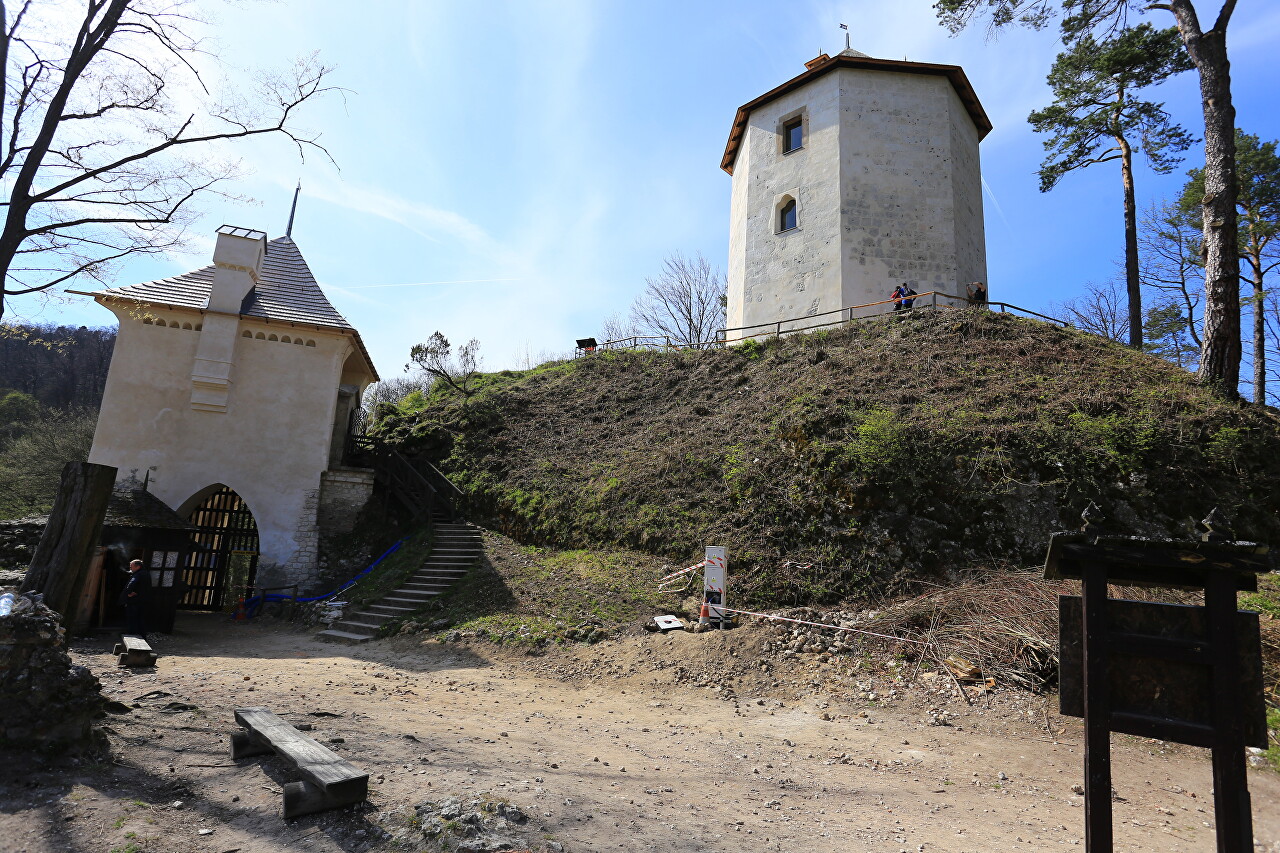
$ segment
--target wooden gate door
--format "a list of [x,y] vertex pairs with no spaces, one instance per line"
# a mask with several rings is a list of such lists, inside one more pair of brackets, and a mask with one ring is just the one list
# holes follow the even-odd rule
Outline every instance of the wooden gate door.
[[218,611],[233,605],[241,589],[230,589],[233,582],[238,588],[254,584],[259,553],[258,531],[252,513],[242,499],[230,488],[221,486],[193,511],[189,520],[198,528],[193,537],[195,544],[182,577],[189,588],[179,603],[179,608],[191,610]]

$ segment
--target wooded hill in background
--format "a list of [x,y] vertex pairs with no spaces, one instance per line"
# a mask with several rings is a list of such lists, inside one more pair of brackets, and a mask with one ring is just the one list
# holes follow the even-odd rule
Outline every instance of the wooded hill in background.
[[0,326],[0,388],[20,391],[33,397],[45,407],[62,409],[87,407],[96,411],[100,405],[116,334],[115,328],[105,327],[5,324]]
[[824,603],[862,595],[902,591],[977,566],[1032,566],[1041,564],[1050,532],[1079,527],[1082,508],[1096,500],[1118,533],[1187,536],[1214,505],[1234,520],[1239,536],[1280,543],[1280,421],[1272,409],[1226,401],[1177,366],[1086,333],[976,309],[881,318],[844,328],[702,352],[619,351],[480,377],[477,393],[466,401],[442,384],[380,408],[373,430],[441,466],[468,494],[474,518],[528,544],[632,548],[692,563],[709,543],[729,546],[739,599],[758,604]]
[[46,513],[51,507],[65,462],[88,457],[116,334],[115,329],[44,325],[0,324],[0,519]]

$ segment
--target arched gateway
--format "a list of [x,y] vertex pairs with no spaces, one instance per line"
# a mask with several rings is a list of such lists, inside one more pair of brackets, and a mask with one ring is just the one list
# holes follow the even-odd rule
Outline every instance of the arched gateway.
[[254,584],[259,556],[259,536],[256,522],[247,504],[236,492],[226,486],[217,485],[193,510],[187,520],[197,528],[192,536],[195,545],[182,576],[187,589],[179,603],[180,608],[200,610],[220,610],[233,603],[244,589]]

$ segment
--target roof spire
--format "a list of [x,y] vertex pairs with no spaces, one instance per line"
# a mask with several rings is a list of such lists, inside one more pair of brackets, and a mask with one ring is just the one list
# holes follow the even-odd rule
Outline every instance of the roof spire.
[[839,28],[845,31],[846,50],[850,50],[851,46],[850,35],[848,27],[846,24],[839,24]]
[[299,178],[296,188],[286,230],[286,236],[291,238],[291,234],[297,207],[298,198],[301,187],[301,183]]

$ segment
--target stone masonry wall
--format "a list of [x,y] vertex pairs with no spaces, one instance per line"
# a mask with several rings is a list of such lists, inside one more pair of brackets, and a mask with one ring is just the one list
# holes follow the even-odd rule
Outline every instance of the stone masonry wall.
[[19,570],[24,571],[30,562],[47,522],[46,517],[35,517],[23,519],[0,521],[0,570]]
[[368,502],[373,492],[375,477],[373,470],[355,468],[334,468],[322,474],[318,514],[319,527],[324,535],[345,534],[354,528],[358,515]]

